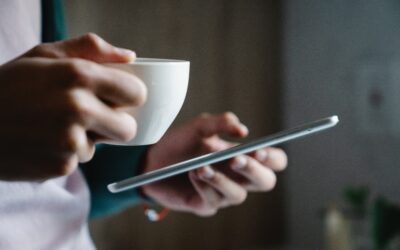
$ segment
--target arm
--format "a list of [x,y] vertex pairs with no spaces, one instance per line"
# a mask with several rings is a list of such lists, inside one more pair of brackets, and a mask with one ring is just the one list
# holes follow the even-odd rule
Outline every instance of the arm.
[[141,199],[140,193],[135,189],[115,194],[110,193],[106,187],[109,183],[139,174],[141,171],[141,163],[147,151],[148,146],[117,146],[99,145],[97,148],[97,152],[91,161],[81,165],[81,169],[87,181],[91,195],[91,204],[90,217],[93,218],[104,216],[120,211],[127,207],[138,203]]

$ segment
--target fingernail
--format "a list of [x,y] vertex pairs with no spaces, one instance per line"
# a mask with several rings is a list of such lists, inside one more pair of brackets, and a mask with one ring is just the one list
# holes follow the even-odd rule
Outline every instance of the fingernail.
[[243,156],[238,156],[234,161],[232,167],[235,170],[241,170],[245,168],[247,164],[247,159]]
[[247,127],[245,125],[241,124],[240,127],[240,128],[244,133],[246,136],[249,132],[249,131]]
[[258,161],[265,161],[267,159],[268,155],[268,153],[264,150],[259,150],[255,152],[257,153],[256,154],[255,156]]
[[131,62],[135,61],[136,57],[136,53],[134,51],[127,49],[122,48],[118,48],[119,52],[123,54],[128,57],[129,61]]
[[210,167],[204,167],[201,173],[202,178],[208,179],[212,179],[215,175],[215,171]]

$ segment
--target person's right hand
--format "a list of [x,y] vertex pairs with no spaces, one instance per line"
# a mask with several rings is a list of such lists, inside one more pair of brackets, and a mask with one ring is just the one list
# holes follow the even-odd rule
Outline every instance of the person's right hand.
[[65,41],[40,45],[18,58],[0,67],[0,112],[1,116],[0,129],[0,180],[40,180],[58,176],[67,175],[74,171],[79,162],[84,162],[90,160],[94,153],[94,144],[103,141],[125,142],[133,138],[136,132],[136,124],[134,119],[119,108],[140,105],[146,100],[146,89],[144,84],[135,76],[119,70],[102,66],[97,63],[112,62],[128,62],[134,59],[135,53],[114,47],[94,34],[89,34],[81,37]]

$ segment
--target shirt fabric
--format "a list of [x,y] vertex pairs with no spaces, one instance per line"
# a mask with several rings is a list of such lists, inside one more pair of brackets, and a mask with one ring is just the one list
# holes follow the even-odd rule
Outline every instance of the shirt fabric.
[[[114,194],[109,193],[105,187],[108,183],[135,175],[139,171],[137,167],[147,147],[119,147],[100,145],[93,160],[80,166],[84,174],[78,169],[69,176],[50,179],[43,182],[16,182],[0,181],[0,249],[16,250],[25,249],[66,249],[96,249],[90,238],[87,222],[89,211],[92,216],[103,216],[117,212],[126,207],[136,203],[141,199],[136,190]],[[63,25],[60,26],[60,1],[44,0],[42,6],[40,0],[0,0],[0,65],[16,57],[41,42],[41,37],[50,40],[55,40],[61,38]],[[41,16],[45,26],[42,30]]]
[[21,54],[30,48],[40,43],[41,39],[40,35],[41,33],[41,24],[40,19],[41,15],[40,0],[0,0],[0,64],[10,60]]

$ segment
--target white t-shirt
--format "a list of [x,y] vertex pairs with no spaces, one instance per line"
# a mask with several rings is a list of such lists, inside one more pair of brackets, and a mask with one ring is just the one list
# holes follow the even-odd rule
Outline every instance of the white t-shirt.
[[[57,250],[82,249],[89,250],[95,248],[90,238],[87,225],[87,219],[89,208],[89,192],[82,174],[77,170],[71,176],[52,179],[42,182],[14,182],[0,181],[0,249],[13,250],[31,250],[42,249]],[[0,64],[7,62],[26,51],[40,42],[41,21],[40,0],[0,0]]]

